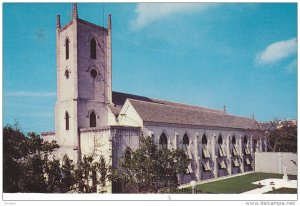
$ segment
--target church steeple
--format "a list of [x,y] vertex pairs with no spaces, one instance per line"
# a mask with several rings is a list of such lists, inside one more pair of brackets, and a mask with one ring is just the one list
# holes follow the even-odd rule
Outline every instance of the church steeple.
[[72,19],[78,19],[78,12],[77,7],[77,3],[74,3],[73,6],[72,15]]

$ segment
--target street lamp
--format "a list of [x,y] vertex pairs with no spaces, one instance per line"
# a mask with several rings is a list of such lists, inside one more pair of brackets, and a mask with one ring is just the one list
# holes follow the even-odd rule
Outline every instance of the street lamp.
[[190,185],[192,188],[192,192],[194,195],[194,190],[196,186],[196,181],[192,180],[190,183]]

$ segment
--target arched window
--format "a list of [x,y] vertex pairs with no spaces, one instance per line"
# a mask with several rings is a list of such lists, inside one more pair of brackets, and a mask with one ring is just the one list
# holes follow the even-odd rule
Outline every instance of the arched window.
[[[226,156],[223,144],[223,139],[221,135],[219,135],[218,139],[219,153],[219,157],[225,157]],[[222,167],[223,169],[223,166]]]
[[92,59],[96,59],[96,42],[94,38],[92,38],[90,42],[90,56]]
[[70,119],[68,112],[66,112],[65,115],[65,126],[66,130],[69,130],[69,117]]
[[160,137],[159,140],[159,148],[167,148],[167,138],[165,133],[163,132]]
[[69,42],[70,44],[68,37],[65,41],[65,51],[66,59],[69,59]]
[[248,143],[248,139],[246,135],[245,134],[243,141],[246,146]]
[[188,151],[189,142],[189,138],[187,134],[185,133],[183,137],[183,143],[182,141],[183,146],[183,150],[186,151]]
[[203,145],[207,145],[208,141],[207,143],[207,138],[205,134],[202,136],[202,143]]
[[232,140],[233,141],[231,141],[233,145],[236,145],[236,139],[234,135],[233,134]]
[[96,116],[94,111],[93,110],[90,114],[90,127],[96,127]]
[[253,139],[253,152],[256,152],[258,146],[258,142],[256,138],[254,141]]
[[221,135],[219,135],[218,140],[218,144],[221,145],[223,144],[223,140]]
[[[236,146],[236,139],[234,135],[233,136],[231,141],[233,148],[232,146],[232,150],[233,156],[237,156],[238,154]],[[235,159],[234,165],[236,166],[239,164],[237,164]]]
[[202,157],[205,158],[210,158],[210,154],[207,147],[208,142],[207,138],[205,134],[203,134],[202,139],[202,146],[203,144],[202,151]]
[[244,153],[247,155],[251,154],[250,153],[250,150],[248,142],[248,139],[246,135],[245,134],[243,141],[244,147],[243,145],[244,149]]
[[[189,138],[186,132],[183,137],[183,143],[182,141],[183,147],[183,149],[188,157],[190,158],[188,159],[192,159],[191,150],[190,152],[188,145],[189,147]],[[191,167],[190,164],[189,167]],[[191,171],[191,169],[188,170]]]
[[127,151],[125,153],[125,158],[126,160],[131,159],[131,153],[129,149],[127,149]]

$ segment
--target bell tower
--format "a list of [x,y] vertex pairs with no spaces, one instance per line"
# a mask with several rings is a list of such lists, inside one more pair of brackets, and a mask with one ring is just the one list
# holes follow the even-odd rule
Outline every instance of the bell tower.
[[83,128],[94,128],[108,125],[108,106],[111,102],[112,98],[111,83],[112,85],[111,71],[112,67],[111,52],[111,15],[108,15],[108,23],[107,28],[102,27],[80,19],[78,16],[77,4],[72,4],[72,17],[71,21],[61,28],[60,15],[57,15],[56,26],[56,53],[57,75],[57,99],[55,109],[55,132],[58,143],[66,148],[66,152],[71,158],[75,160],[80,157],[79,130]]

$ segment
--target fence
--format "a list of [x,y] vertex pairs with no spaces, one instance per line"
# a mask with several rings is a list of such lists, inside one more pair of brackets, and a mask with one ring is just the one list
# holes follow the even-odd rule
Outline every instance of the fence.
[[202,190],[194,189],[194,193],[192,189],[188,188],[183,188],[181,189],[174,189],[170,191],[167,191],[159,192],[160,193],[178,194],[217,194],[215,193],[214,193],[203,191]]

